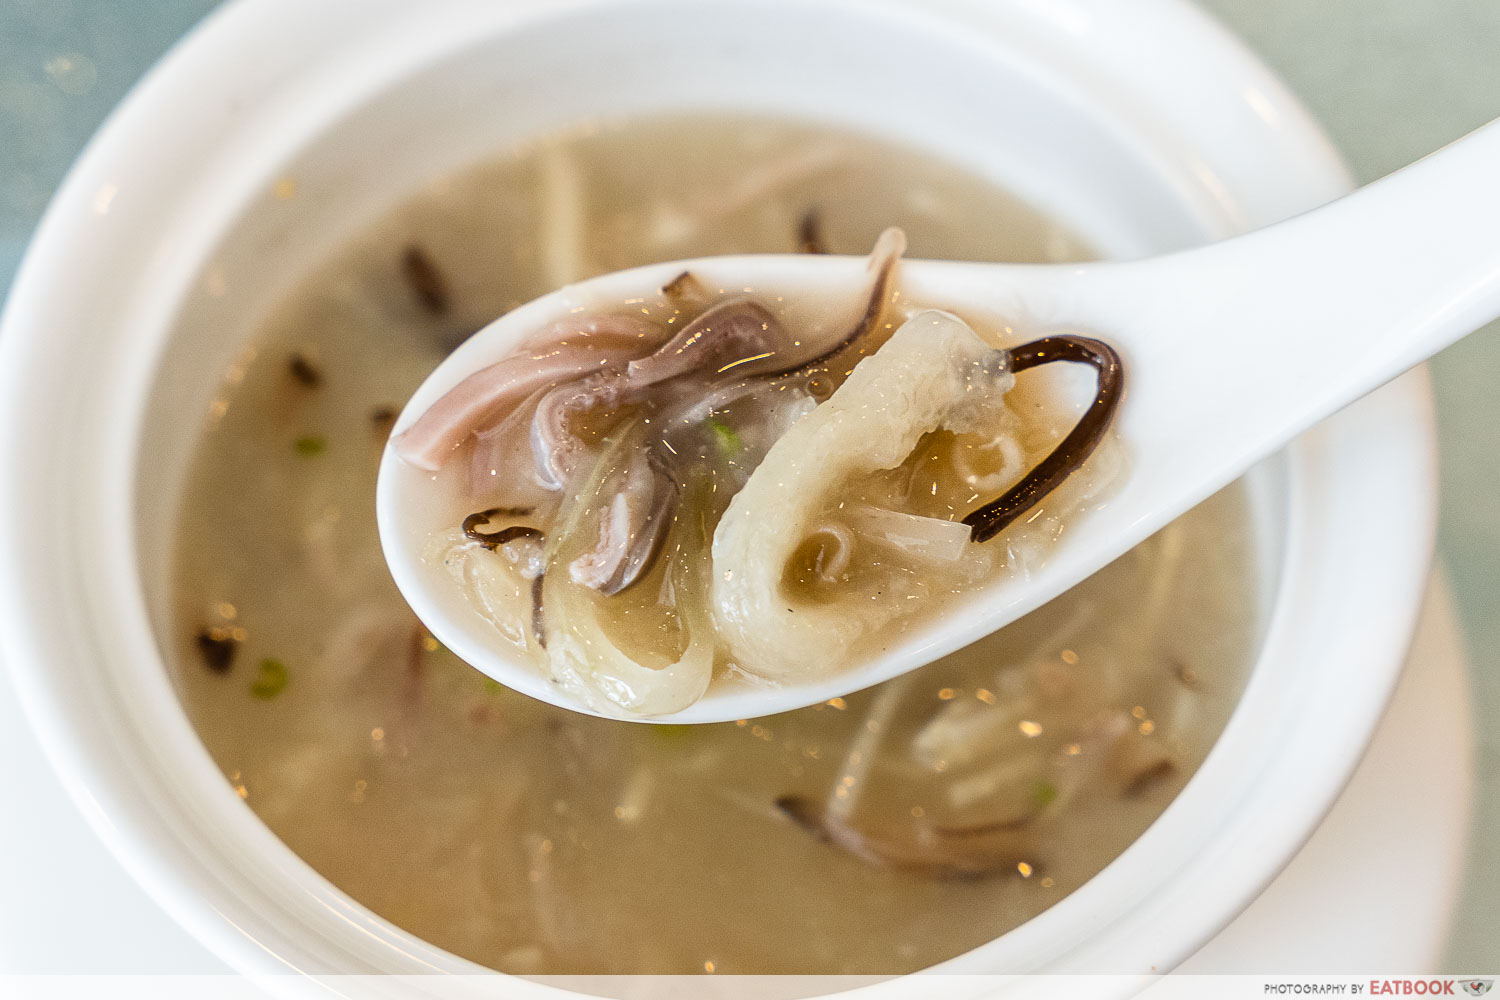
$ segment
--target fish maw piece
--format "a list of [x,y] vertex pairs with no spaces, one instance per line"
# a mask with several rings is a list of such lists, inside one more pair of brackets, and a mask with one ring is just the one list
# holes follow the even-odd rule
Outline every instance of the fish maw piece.
[[926,434],[943,427],[960,434],[995,427],[1005,419],[1004,396],[1014,383],[1007,352],[989,346],[959,319],[945,312],[925,311],[907,320],[875,354],[859,363],[842,386],[827,401],[796,422],[771,449],[730,504],[713,535],[711,604],[717,628],[739,668],[771,680],[788,680],[832,672],[842,665],[854,643],[878,626],[911,613],[920,601],[897,600],[887,587],[883,594],[854,593],[814,605],[787,593],[783,587],[785,567],[805,538],[815,532],[847,483],[857,477],[900,466]]

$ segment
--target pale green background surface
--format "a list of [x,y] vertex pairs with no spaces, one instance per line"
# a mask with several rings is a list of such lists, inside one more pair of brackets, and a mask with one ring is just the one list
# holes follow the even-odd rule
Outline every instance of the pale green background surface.
[[[1373,180],[1500,115],[1500,0],[1202,0],[1203,5],[1240,33],[1309,105],[1347,157],[1360,181]],[[207,0],[0,0],[0,289],[5,288],[47,199],[83,143],[141,72],[215,3]],[[1500,416],[1493,411],[1500,368],[1500,324],[1448,350],[1434,362],[1442,444],[1442,516],[1440,551],[1454,586],[1473,668],[1479,785],[1465,895],[1443,969],[1418,971],[1500,972],[1500,726],[1500,623],[1494,614],[1500,606]],[[1431,719],[1434,729],[1451,720]]]

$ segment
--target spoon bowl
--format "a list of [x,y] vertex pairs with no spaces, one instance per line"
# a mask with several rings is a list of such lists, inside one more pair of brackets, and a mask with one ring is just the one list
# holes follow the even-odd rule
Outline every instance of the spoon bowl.
[[[901,675],[1007,625],[1095,572],[1321,420],[1500,314],[1500,199],[1492,180],[1500,166],[1500,123],[1493,123],[1436,154],[1323,208],[1257,232],[1200,248],[1146,260],[1068,265],[1008,265],[916,260],[900,264],[897,286],[908,301],[940,305],[961,315],[999,316],[1022,334],[1006,347],[1053,332],[1084,333],[1110,343],[1123,359],[1128,387],[1112,426],[1128,457],[1126,470],[1107,497],[1073,518],[1038,570],[995,578],[880,651],[823,678],[774,686],[715,682],[698,702],[680,712],[639,721],[704,723],[767,715],[827,700]],[[709,287],[740,290],[764,300],[853,293],[865,280],[864,259],[799,255],[767,255],[678,261],[604,275],[536,299],[486,326],[445,360],[411,398],[393,429],[393,438],[464,377],[509,355],[531,333],[574,312],[618,303],[660,288],[687,269]],[[406,599],[435,636],[458,655],[500,683],[559,706],[586,711],[497,635],[492,625],[455,593],[437,593],[422,555],[430,534],[422,514],[431,501],[431,474],[406,464],[387,443],[377,486],[377,520],[387,562]],[[1426,233],[1421,241],[1392,242],[1387,233]]]

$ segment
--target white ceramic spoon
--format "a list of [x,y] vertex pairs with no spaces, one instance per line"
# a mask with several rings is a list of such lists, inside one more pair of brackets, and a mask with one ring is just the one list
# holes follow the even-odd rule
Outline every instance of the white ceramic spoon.
[[[1500,121],[1396,173],[1324,207],[1263,230],[1193,250],[1133,262],[1019,266],[910,260],[900,264],[899,286],[910,299],[970,314],[1004,316],[1032,336],[1051,331],[1082,332],[1111,343],[1124,359],[1127,389],[1113,428],[1129,455],[1127,471],[1104,503],[1071,522],[1043,566],[1027,578],[1000,578],[881,654],[804,685],[714,687],[689,710],[648,721],[709,722],[760,716],[826,700],[897,676],[1000,628],[1078,583],[1326,417],[1500,314]],[[770,295],[862,287],[865,263],[859,258],[778,255],[712,258],[655,265],[599,277],[537,299],[488,325],[445,360],[409,401],[394,429],[397,434],[461,378],[504,357],[541,325],[582,307],[613,305],[654,291],[685,269],[708,284]],[[380,471],[377,501],[379,529],[389,567],[408,602],[436,637],[463,659],[507,686],[565,707],[579,708],[504,641],[422,562],[433,495],[430,476],[403,463],[388,444]]]

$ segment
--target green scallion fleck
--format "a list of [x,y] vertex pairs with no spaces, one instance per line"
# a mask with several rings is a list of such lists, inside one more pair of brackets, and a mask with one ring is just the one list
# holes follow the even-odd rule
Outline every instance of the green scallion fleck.
[[327,439],[321,435],[306,435],[297,438],[293,443],[294,449],[298,454],[304,457],[313,457],[321,454],[326,451],[328,444]]
[[497,694],[501,693],[505,690],[504,686],[492,678],[488,677],[483,677],[483,687],[485,691],[491,694]]
[[286,665],[278,659],[267,658],[260,661],[258,675],[250,685],[250,693],[260,700],[269,700],[280,694],[285,688],[288,682],[288,671]]
[[1047,807],[1058,797],[1059,791],[1056,785],[1047,781],[1036,781],[1032,787],[1031,796],[1033,804],[1039,809]]
[[654,736],[664,743],[671,744],[680,743],[690,736],[694,727],[690,725],[674,724],[658,724],[650,727]]
[[721,454],[727,457],[732,457],[740,452],[743,447],[743,442],[740,436],[735,430],[716,418],[710,416],[705,422],[713,436],[715,443]]

